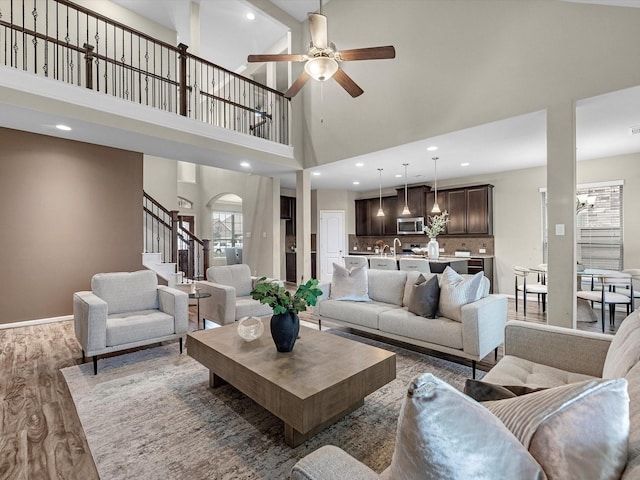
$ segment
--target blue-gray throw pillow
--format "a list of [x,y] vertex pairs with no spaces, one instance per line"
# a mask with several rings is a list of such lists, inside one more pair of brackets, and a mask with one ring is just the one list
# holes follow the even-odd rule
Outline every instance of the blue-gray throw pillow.
[[433,276],[428,282],[421,274],[413,286],[408,306],[409,311],[417,315],[428,318],[437,318],[438,314],[438,309],[440,290],[437,276]]

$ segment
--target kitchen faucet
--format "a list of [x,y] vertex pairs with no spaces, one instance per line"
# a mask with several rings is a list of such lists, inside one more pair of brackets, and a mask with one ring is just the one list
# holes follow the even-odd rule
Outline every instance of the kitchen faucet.
[[403,246],[402,245],[400,239],[396,237],[393,241],[393,246],[392,251],[393,249],[394,258],[397,256],[396,241],[399,247]]

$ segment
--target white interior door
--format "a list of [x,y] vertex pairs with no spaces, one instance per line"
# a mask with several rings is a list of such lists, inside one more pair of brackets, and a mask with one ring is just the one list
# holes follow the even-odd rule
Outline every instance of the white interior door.
[[342,210],[337,211],[321,210],[319,217],[319,243],[317,246],[319,252],[320,278],[320,282],[330,282],[332,277],[333,269],[333,262],[343,265],[343,258],[345,250],[345,212]]

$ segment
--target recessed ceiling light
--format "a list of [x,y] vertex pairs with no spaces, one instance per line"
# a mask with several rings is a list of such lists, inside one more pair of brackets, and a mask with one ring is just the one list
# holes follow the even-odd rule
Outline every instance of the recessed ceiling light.
[[316,176],[320,176],[322,174],[319,172],[312,172],[312,175]]
[[249,20],[254,20],[255,18],[255,14],[253,12],[249,12],[246,14],[246,18]]
[[429,146],[428,148],[427,146],[427,151],[431,151],[430,152],[438,150],[438,147],[436,146]]
[[470,163],[468,162],[463,162],[465,163],[461,163],[460,166],[462,167],[466,167],[470,165]]
[[250,167],[250,163],[245,161],[244,161],[240,163],[240,166],[246,168]]
[[361,183],[358,181],[353,181],[353,185],[358,185]]
[[72,128],[66,125],[62,124],[58,124],[57,126],[56,124],[56,128],[60,130],[67,131],[71,131],[72,129]]
[[404,175],[400,174],[396,174],[395,176],[396,178],[400,178]]
[[359,162],[354,165],[357,167],[363,167],[364,165],[364,163],[360,162]]

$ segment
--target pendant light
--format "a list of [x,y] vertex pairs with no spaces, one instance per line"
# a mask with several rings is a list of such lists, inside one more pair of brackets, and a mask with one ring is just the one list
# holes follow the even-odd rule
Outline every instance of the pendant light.
[[434,189],[435,191],[434,204],[431,210],[431,213],[437,213],[437,214],[441,213],[440,206],[439,208],[438,202],[437,181],[437,163],[438,157],[433,157],[434,163]]
[[381,187],[381,175],[383,170],[382,168],[378,168],[380,180],[379,195],[379,209],[377,213],[377,217],[381,217],[385,216],[385,214],[382,208],[382,204]]
[[405,202],[404,207],[401,214],[404,215],[410,215],[411,213],[408,206],[407,182],[407,169],[408,163],[404,163],[403,165],[405,169]]

